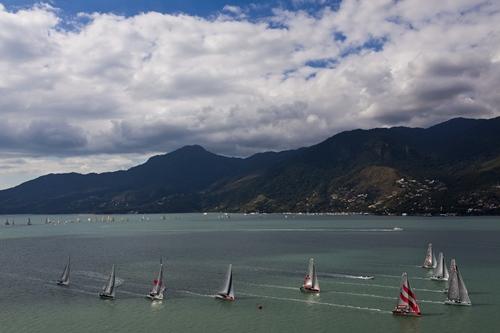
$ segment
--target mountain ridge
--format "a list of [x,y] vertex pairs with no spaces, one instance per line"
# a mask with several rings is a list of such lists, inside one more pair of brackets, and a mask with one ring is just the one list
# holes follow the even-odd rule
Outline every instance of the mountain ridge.
[[243,158],[217,155],[198,145],[185,146],[166,154],[153,156],[143,163],[128,169],[113,172],[81,174],[76,173],[48,174],[0,192],[0,213],[94,213],[219,211],[246,212],[252,211],[273,212],[293,211],[298,212],[367,212],[377,214],[500,214],[500,144],[500,117],[488,119],[455,118],[427,128],[394,127],[344,131],[312,146],[278,152],[262,152]]

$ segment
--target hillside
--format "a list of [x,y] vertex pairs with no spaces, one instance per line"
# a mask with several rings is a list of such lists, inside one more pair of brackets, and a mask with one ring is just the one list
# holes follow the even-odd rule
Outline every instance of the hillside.
[[245,158],[235,158],[216,155],[199,146],[187,146],[168,154],[153,157],[143,164],[124,171],[82,175],[74,173],[46,175],[0,192],[0,213],[155,212],[227,211],[240,212],[258,211],[271,212],[291,211],[300,212],[334,211],[353,212],[427,214],[455,213],[462,214],[500,214],[500,118],[481,120],[457,118],[425,129],[400,127],[342,132],[314,146],[276,153],[272,152],[261,153]]

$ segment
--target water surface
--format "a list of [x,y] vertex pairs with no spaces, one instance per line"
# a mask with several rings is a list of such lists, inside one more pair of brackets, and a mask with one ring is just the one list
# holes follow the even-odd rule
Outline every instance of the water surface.
[[[228,218],[218,214],[181,214],[177,215],[114,215],[0,216],[0,222],[15,220],[15,225],[0,226],[0,332],[301,332],[312,330],[322,332],[495,332],[500,322],[498,316],[500,291],[496,287],[500,271],[500,218],[488,217],[461,218],[457,217],[437,218],[402,217],[273,215],[232,215]],[[428,242],[432,242],[437,251],[443,251],[447,259],[456,258],[470,293],[473,307],[443,306],[445,284],[428,280],[429,272],[419,267],[423,260]],[[420,318],[398,318],[389,313],[395,305],[402,271],[407,271],[424,315]],[[152,303],[145,298],[157,271],[160,257],[166,262],[167,294],[162,304]],[[318,296],[302,294],[299,290],[310,257],[315,257],[322,292]],[[237,301],[232,303],[217,301],[212,296],[221,287],[228,263],[233,263],[234,283]],[[115,301],[102,301],[97,296],[113,264],[117,266],[118,287]],[[57,287],[54,282],[61,273],[68,255],[72,258],[71,287]],[[374,275],[374,280],[362,280],[359,276]],[[33,225],[25,225],[29,217]]]

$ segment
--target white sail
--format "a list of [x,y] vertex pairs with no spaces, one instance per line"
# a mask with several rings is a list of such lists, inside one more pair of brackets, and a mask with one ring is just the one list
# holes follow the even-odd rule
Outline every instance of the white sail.
[[433,265],[433,258],[432,243],[429,243],[423,265],[424,268],[431,268]]
[[433,276],[430,278],[433,280],[444,281],[448,280],[449,275],[444,256],[442,252],[440,252],[438,256],[438,260],[436,268],[433,271]]
[[[225,281],[222,290],[218,294],[230,296],[234,296],[234,293],[232,283],[232,264],[230,264],[227,272]],[[232,295],[229,293],[233,293]]]
[[437,260],[433,251],[432,256],[432,268],[436,268],[437,266]]
[[70,279],[70,257],[68,257],[68,261],[60,278],[58,281],[58,284],[63,285],[69,285]]
[[438,277],[439,277],[443,276],[444,258],[443,254],[441,251],[438,256],[437,264],[433,272],[433,276]]
[[455,300],[459,299],[459,290],[458,275],[457,273],[455,259],[451,259],[450,270],[450,274],[448,282],[448,289],[447,296],[448,300]]
[[456,268],[458,281],[459,293],[459,298],[461,303],[471,304],[471,301],[469,297],[468,292],[460,272],[457,265],[457,267]]
[[443,278],[444,280],[448,280],[449,278],[449,273],[446,263],[443,257]]
[[318,290],[320,289],[319,284],[319,283],[316,272],[314,263],[313,265],[312,274],[312,285],[313,289]]
[[471,305],[470,299],[462,277],[454,259],[452,259],[451,264],[451,268],[450,272],[449,283],[448,281],[449,286],[447,294],[447,299],[445,302],[446,304],[463,305]]
[[114,297],[115,293],[115,267],[113,264],[110,276],[108,280],[108,284],[103,287],[103,294],[107,296],[111,296]]
[[312,258],[310,258],[308,268],[308,272],[306,278],[305,277],[304,287],[313,287],[313,278],[315,269],[314,266],[314,259]]
[[160,269],[157,278],[154,283],[154,285],[151,291],[150,290],[150,295],[159,295],[164,290],[163,279],[163,264],[160,260]]

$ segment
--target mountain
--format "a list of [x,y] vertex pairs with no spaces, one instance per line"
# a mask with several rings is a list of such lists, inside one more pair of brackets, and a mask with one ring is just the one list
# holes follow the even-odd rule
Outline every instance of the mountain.
[[144,163],[128,170],[98,174],[49,174],[0,192],[0,213],[72,213],[83,212],[106,213],[129,212],[253,211],[274,212],[290,211],[297,212],[369,212],[379,214],[441,214],[445,213],[468,214],[500,214],[500,117],[484,120],[457,118],[425,129],[401,127],[346,131],[338,134],[316,145],[289,151],[260,153],[246,158],[227,157],[214,154],[199,146],[186,146],[168,154],[155,156]]

